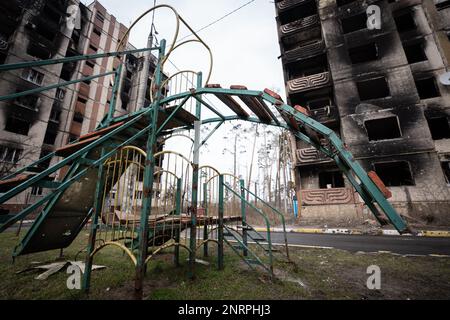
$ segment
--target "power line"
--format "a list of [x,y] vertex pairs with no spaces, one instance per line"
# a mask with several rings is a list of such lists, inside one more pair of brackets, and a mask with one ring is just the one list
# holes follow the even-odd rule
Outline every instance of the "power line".
[[[197,30],[194,32],[198,33],[219,22],[229,16],[233,14],[243,8],[254,2],[256,0],[251,0],[230,12],[221,17],[216,20]],[[177,41],[177,43],[193,35],[193,33],[192,33],[183,37]]]

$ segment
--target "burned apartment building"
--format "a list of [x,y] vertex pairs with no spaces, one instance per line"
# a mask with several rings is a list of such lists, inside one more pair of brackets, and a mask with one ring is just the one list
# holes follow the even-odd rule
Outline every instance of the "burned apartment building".
[[[14,100],[0,102],[0,174],[4,176],[16,168],[28,165],[52,152],[56,149],[77,139],[81,135],[94,130],[108,110],[112,94],[113,78],[109,76],[93,79],[68,86],[18,98]],[[67,57],[88,54],[116,51],[119,41],[127,31],[126,27],[118,21],[96,0],[86,7],[78,0],[44,0],[36,1],[6,0],[0,2],[0,64]],[[120,63],[119,57],[83,61],[10,71],[0,73],[0,95],[6,95],[52,84],[83,78],[117,69]],[[138,90],[143,90],[140,84],[144,82],[148,104],[149,93],[148,84],[155,69],[155,59],[152,55],[148,73],[142,73],[143,59],[142,54],[130,55],[125,56],[126,62],[122,68],[118,99],[116,103],[116,115],[125,114],[136,109]],[[24,193],[1,206],[0,213],[15,213],[27,203],[32,203],[44,195],[42,188],[35,187],[30,193]],[[59,157],[52,157],[37,166],[36,170],[43,170],[53,163],[59,161]],[[63,168],[54,178],[59,179],[63,177],[67,168]],[[133,49],[125,37],[126,49]],[[68,22],[71,17],[75,20]]]
[[[307,107],[314,118],[335,131],[365,170],[376,172],[392,192],[393,196],[390,200],[394,207],[412,223],[426,223],[440,225],[450,225],[450,131],[448,118],[450,114],[450,87],[440,81],[440,76],[449,71],[450,51],[450,1],[434,0],[375,1],[329,0],[276,0],[277,23],[287,95],[290,104]],[[332,162],[316,150],[301,141],[296,141],[296,180],[298,197],[301,204],[301,219],[307,223],[346,225],[363,223],[368,218],[367,209],[348,181]],[[368,8],[371,4],[380,8],[380,28],[368,29]]]

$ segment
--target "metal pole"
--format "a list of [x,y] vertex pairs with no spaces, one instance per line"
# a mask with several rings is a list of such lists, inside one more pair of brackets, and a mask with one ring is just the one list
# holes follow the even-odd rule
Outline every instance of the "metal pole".
[[[207,183],[203,183],[203,207],[205,219],[208,217],[207,210]],[[208,225],[205,221],[203,233],[203,239],[204,241],[208,239]],[[203,249],[204,258],[208,256],[208,242],[204,242]]]
[[[98,171],[98,176],[95,195],[94,204],[94,211],[92,216],[92,220],[90,233],[87,250],[85,262],[85,270],[83,276],[83,288],[86,293],[88,293],[90,288],[90,283],[93,259],[92,254],[95,248],[95,244],[97,231],[98,227],[98,218],[100,214],[102,207],[102,201],[101,201],[104,188],[105,180],[105,172],[104,168],[103,163],[100,163]],[[104,157],[105,150],[103,147],[101,153]]]
[[245,246],[243,249],[243,255],[246,256],[248,255],[248,252],[246,248],[248,247],[247,236],[246,210],[245,195],[245,182],[242,178],[240,181],[241,197],[241,211],[243,230],[242,234],[243,242]]
[[[176,202],[176,214],[180,220],[180,226],[181,224],[181,195],[182,189],[181,191],[182,185],[182,179],[178,177],[177,181]],[[179,253],[180,233],[180,229],[176,227],[175,236],[175,242],[178,244],[175,246],[174,257],[174,262],[177,267],[180,265],[179,260]]]
[[155,161],[153,149],[156,141],[157,123],[158,114],[160,106],[161,94],[160,87],[162,80],[162,68],[161,63],[165,54],[165,47],[166,43],[164,39],[161,40],[158,60],[158,64],[156,70],[156,88],[158,89],[155,103],[148,119],[151,124],[146,145],[146,150],[147,154],[145,164],[143,190],[143,203],[141,211],[139,238],[139,247],[137,259],[135,283],[135,297],[138,299],[142,299],[142,286],[145,273],[145,262],[147,257],[148,239],[148,218],[151,213],[153,190],[154,173]]
[[106,125],[109,125],[113,119],[116,108],[117,97],[117,93],[121,79],[122,68],[123,64],[119,64],[119,65],[115,72],[114,83],[112,90],[112,94],[107,116]]
[[224,266],[224,238],[223,231],[224,223],[223,219],[224,211],[224,179],[223,175],[219,175],[219,203],[218,214],[219,218],[218,225],[218,268],[219,270],[223,270]]
[[200,134],[200,129],[201,121],[195,121],[194,126],[195,138],[194,136],[193,167],[192,183],[191,214],[190,240],[190,244],[189,271],[189,278],[194,279],[195,265],[196,246],[197,228],[197,217],[198,195],[198,182],[199,156]]

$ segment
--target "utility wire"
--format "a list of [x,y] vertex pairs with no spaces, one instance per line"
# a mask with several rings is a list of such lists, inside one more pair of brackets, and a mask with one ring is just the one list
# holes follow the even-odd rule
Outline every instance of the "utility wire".
[[[229,16],[233,14],[243,8],[249,5],[255,1],[256,0],[251,0],[230,12],[221,17],[216,20],[197,30],[194,32],[198,33],[219,22]],[[193,33],[192,33],[183,37],[177,41],[177,43],[193,35]]]

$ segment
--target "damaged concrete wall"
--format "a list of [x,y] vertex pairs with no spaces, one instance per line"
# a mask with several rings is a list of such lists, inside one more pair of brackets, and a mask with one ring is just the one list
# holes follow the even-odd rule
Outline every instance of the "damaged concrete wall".
[[[286,0],[276,2],[281,50],[287,86],[288,100],[293,104],[297,103],[309,108],[316,119],[336,131],[366,170],[375,170],[385,181],[393,193],[392,204],[403,214],[410,217],[410,222],[440,225],[450,225],[450,193],[449,189],[450,129],[448,123],[450,103],[450,88],[439,83],[439,76],[448,70],[450,21],[450,6],[431,0],[417,1],[360,1],[338,0],[316,1]],[[303,198],[302,219],[311,223],[324,223],[324,216],[335,224],[360,223],[364,217],[360,206],[361,200],[358,195],[352,200],[356,204],[349,204],[350,198],[345,190],[351,187],[347,180],[343,185],[335,185],[336,176],[328,172],[338,170],[332,163],[302,142],[297,142],[297,183]],[[326,52],[326,59],[321,59],[330,74],[329,87],[325,86],[319,90],[313,86],[301,88],[289,86],[290,81],[305,82],[301,70],[311,70],[311,59]],[[316,4],[319,21],[313,27],[321,26],[321,35],[317,36],[314,30],[296,22],[292,15],[301,11],[302,6],[310,6],[312,2]],[[331,122],[318,116],[316,99],[328,97],[328,110],[336,106],[338,120]],[[381,29],[368,30],[366,8],[373,3],[381,8]],[[304,50],[312,42],[300,40],[306,38],[324,42],[324,50]],[[289,24],[283,27],[281,17],[290,17]],[[293,39],[299,39],[295,45],[284,40],[287,36]],[[299,78],[291,79],[293,65]],[[308,20],[300,16],[298,21]]]

